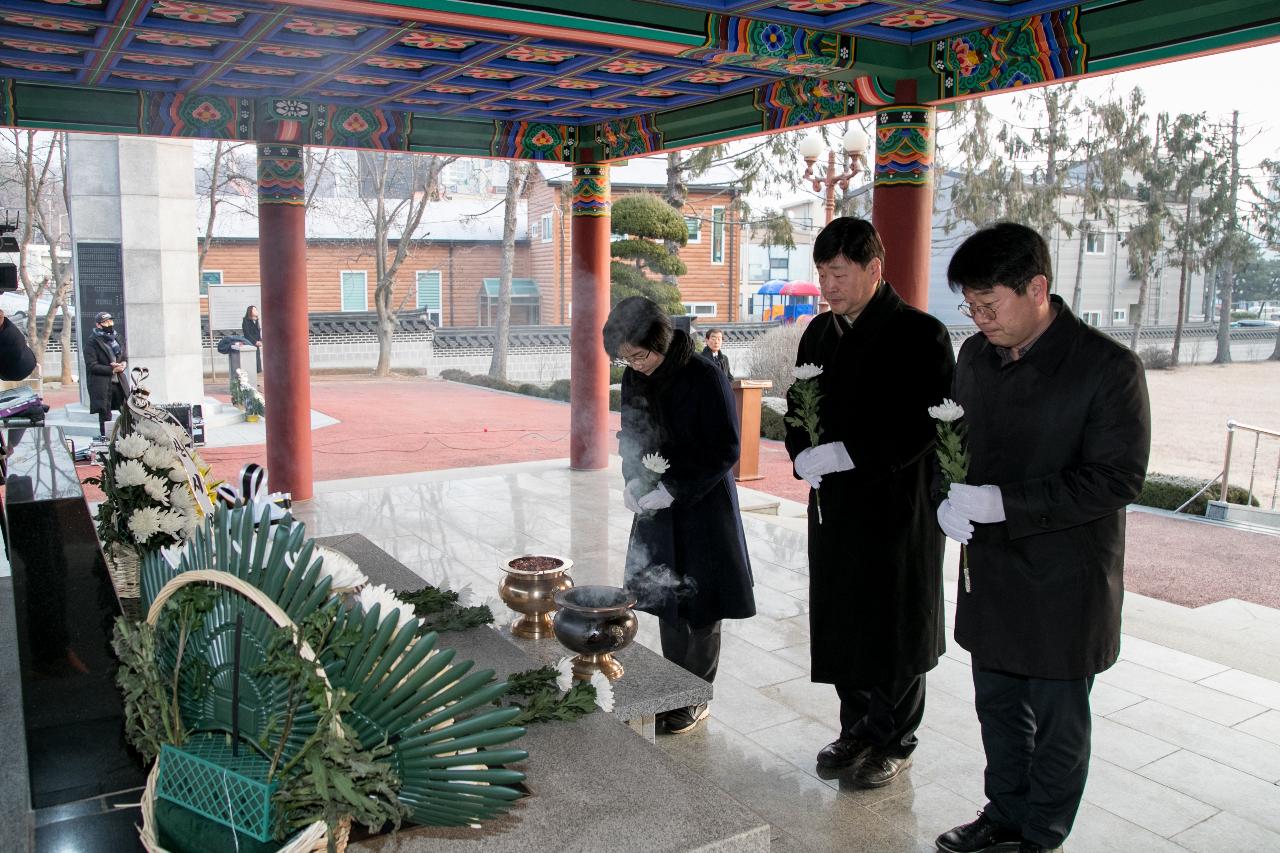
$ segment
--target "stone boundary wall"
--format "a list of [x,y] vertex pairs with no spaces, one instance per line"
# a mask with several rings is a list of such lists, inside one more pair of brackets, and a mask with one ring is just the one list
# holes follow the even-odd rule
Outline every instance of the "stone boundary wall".
[[[475,330],[438,329],[433,331],[400,331],[394,339],[392,369],[421,371],[433,376],[450,367],[472,373],[487,373],[492,354],[491,335],[477,335]],[[536,342],[527,339],[522,347],[519,334],[509,352],[508,377],[511,381],[544,384],[570,376],[570,359],[567,327],[543,327]],[[310,340],[311,363],[316,369],[371,371],[376,365],[378,350],[376,335],[369,333],[312,333]],[[1271,329],[1233,329],[1232,357],[1238,361],[1267,361],[1275,347],[1275,331]],[[1216,327],[1190,327],[1183,329],[1182,362],[1189,365],[1211,363],[1216,353]],[[746,325],[732,329],[724,346],[737,377],[749,376],[752,342],[765,328],[749,329]],[[1173,328],[1155,327],[1141,331],[1139,351],[1153,346],[1168,352],[1172,346]],[[52,339],[43,359],[44,377],[55,377],[61,372],[61,354],[56,337]],[[226,373],[227,359],[206,342],[201,355],[206,374],[214,364],[219,375]],[[956,350],[975,330],[971,327],[951,327],[951,337]],[[1108,330],[1118,341],[1127,345],[1129,335],[1125,329]],[[527,332],[536,327],[524,327],[517,332]]]

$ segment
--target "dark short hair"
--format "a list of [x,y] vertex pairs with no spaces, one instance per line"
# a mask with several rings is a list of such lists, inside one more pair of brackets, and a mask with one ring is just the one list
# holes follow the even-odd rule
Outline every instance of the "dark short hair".
[[874,258],[879,258],[884,263],[885,251],[880,236],[872,224],[865,220],[853,217],[838,217],[825,226],[814,241],[813,259],[816,264],[825,264],[840,255],[864,267]]
[[705,332],[704,337],[709,337],[714,334],[719,334],[723,337],[724,332],[722,328],[716,327],[712,327]]
[[611,311],[603,328],[604,348],[611,358],[617,358],[623,343],[665,355],[672,339],[673,329],[671,318],[654,301],[642,296],[632,296],[618,302]]
[[1052,281],[1051,259],[1048,245],[1042,236],[1029,227],[1014,222],[1000,222],[976,232],[966,239],[956,251],[948,265],[947,276],[950,288],[957,293],[965,289],[986,292],[1001,284],[1022,295],[1029,282],[1038,275],[1043,275],[1051,285]]

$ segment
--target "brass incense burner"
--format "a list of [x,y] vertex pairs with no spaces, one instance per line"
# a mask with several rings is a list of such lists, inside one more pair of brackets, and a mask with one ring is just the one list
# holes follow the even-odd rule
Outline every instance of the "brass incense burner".
[[556,594],[572,588],[573,583],[568,574],[573,562],[566,558],[548,555],[524,555],[502,560],[499,565],[506,573],[499,586],[499,596],[506,605],[521,615],[512,624],[511,629],[514,636],[526,639],[546,638],[553,635],[551,613],[557,609]]
[[632,609],[638,600],[623,588],[607,586],[585,585],[558,592],[554,597],[559,607],[553,619],[555,636],[566,648],[578,654],[573,660],[573,671],[575,679],[588,680],[595,671],[601,672],[613,682],[622,676],[624,668],[612,655],[630,644],[636,636],[639,621]]

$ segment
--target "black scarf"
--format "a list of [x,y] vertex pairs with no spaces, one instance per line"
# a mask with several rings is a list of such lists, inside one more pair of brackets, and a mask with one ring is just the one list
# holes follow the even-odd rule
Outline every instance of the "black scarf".
[[115,334],[114,329],[107,330],[95,326],[94,334],[98,336],[111,352],[113,361],[120,361],[122,351],[120,343]]

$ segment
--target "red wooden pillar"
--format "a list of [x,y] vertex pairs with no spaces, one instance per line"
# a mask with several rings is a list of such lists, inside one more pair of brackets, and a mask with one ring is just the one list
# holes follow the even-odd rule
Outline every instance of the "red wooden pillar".
[[916,100],[916,81],[904,80],[897,83],[895,104],[876,110],[876,152],[872,220],[884,243],[886,255],[884,276],[907,303],[927,311],[932,223],[935,107],[911,103]]
[[296,501],[313,497],[312,442],[311,438],[307,301],[303,146],[277,143],[258,145],[258,202],[264,390],[266,401],[267,466],[271,490],[289,492]]
[[577,164],[574,168],[574,187],[572,203],[571,388],[570,468],[574,470],[592,470],[606,467],[608,460],[608,359],[602,345],[602,329],[609,310],[610,264],[610,191],[607,165]]

